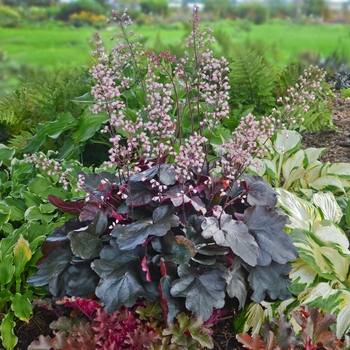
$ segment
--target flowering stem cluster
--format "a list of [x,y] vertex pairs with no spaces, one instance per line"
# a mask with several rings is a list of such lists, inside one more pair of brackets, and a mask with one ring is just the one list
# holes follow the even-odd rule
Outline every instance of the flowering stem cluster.
[[[127,13],[118,16],[114,11],[112,19],[117,21],[121,29],[116,45],[111,54],[107,55],[98,34],[95,34],[97,48],[95,52],[98,62],[91,70],[92,75],[96,82],[91,91],[95,101],[93,113],[104,111],[109,114],[109,124],[101,132],[110,132],[110,160],[106,163],[106,167],[116,167],[119,172],[122,168],[128,176],[139,171],[137,159],[160,159],[167,155],[174,159],[176,176],[180,182],[184,182],[190,178],[190,173],[193,169],[200,173],[204,167],[209,170],[211,160],[215,154],[215,148],[211,143],[215,131],[223,119],[229,118],[229,63],[224,57],[215,58],[213,52],[207,48],[210,43],[215,41],[211,35],[212,30],[208,28],[200,32],[200,20],[195,6],[192,21],[192,30],[185,44],[193,52],[186,52],[183,58],[179,59],[167,52],[159,55],[144,52],[139,44],[134,43],[135,34],[126,28],[132,23]],[[252,161],[253,157],[259,157],[263,151],[261,136],[269,137],[274,133],[273,118],[265,119],[261,122],[256,121],[254,116],[250,115],[241,120],[239,128],[232,134],[232,138],[222,145],[224,156],[220,156],[216,162],[221,163],[223,176],[233,179]]]
[[316,99],[317,93],[323,89],[321,84],[325,77],[326,73],[324,70],[314,66],[311,66],[304,70],[303,75],[299,77],[298,81],[294,86],[289,88],[284,96],[279,98],[277,101],[282,107],[282,109],[274,109],[271,115],[282,121],[282,128],[291,129],[300,128],[304,121],[310,109],[310,107]]

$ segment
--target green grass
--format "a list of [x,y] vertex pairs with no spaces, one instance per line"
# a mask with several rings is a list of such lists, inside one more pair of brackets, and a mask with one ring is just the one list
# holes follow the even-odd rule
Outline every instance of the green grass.
[[[291,59],[295,58],[302,52],[313,52],[325,57],[336,51],[350,57],[350,27],[345,25],[298,25],[287,22],[272,22],[258,26],[250,24],[249,31],[243,30],[242,22],[222,21],[209,24],[214,30],[221,30],[227,34],[231,42],[230,47],[240,49],[244,47],[259,47],[273,64],[284,65]],[[89,42],[92,38],[94,28],[0,28],[0,51],[5,53],[8,60],[17,64],[50,69],[57,67],[71,67],[90,63],[90,53],[93,48]],[[168,29],[155,26],[147,26],[139,27],[135,26],[135,32],[148,38],[147,45],[152,48],[155,44],[155,39],[158,35],[164,45],[172,44],[181,42],[183,37],[186,33],[184,29]],[[110,48],[113,44],[108,38],[113,34],[113,30],[101,30],[100,32],[104,39],[105,44]],[[231,52],[221,52],[227,54],[233,54]],[[184,28],[181,24],[177,28]]]

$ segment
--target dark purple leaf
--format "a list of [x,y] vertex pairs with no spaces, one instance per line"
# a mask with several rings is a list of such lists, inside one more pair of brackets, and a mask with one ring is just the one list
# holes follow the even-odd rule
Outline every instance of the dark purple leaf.
[[66,273],[71,265],[70,260],[74,256],[67,241],[63,246],[59,246],[52,250],[49,255],[39,261],[37,265],[38,271],[27,280],[28,283],[37,286],[46,286],[51,294],[56,298],[62,298],[66,293],[66,289],[67,277]]
[[113,230],[111,234],[114,238],[116,236],[119,247],[124,250],[129,249],[134,249],[136,246],[144,243],[150,235],[159,237],[165,235],[169,231],[171,227],[177,227],[179,224],[179,218],[173,214],[172,208],[165,206],[155,208],[152,218],[137,221],[129,225],[121,226],[123,225],[117,225]]
[[250,205],[259,205],[268,206],[271,208],[275,206],[277,202],[277,194],[272,188],[262,177],[258,176],[245,175],[242,179],[246,182],[248,195],[247,196],[247,200]]
[[182,297],[186,298],[185,304],[187,309],[193,312],[197,316],[202,316],[206,322],[212,314],[214,308],[221,309],[225,303],[225,291],[226,283],[223,277],[223,272],[218,269],[208,269],[203,272],[197,269],[192,267],[188,264],[183,264],[178,267],[178,273],[180,278],[174,281],[170,291],[172,296],[177,297]]
[[184,303],[181,298],[175,298],[171,295],[170,291],[172,282],[178,278],[177,271],[177,264],[171,261],[163,262],[165,261],[161,260],[162,270],[163,271],[162,275],[163,275],[158,286],[158,291],[159,289],[161,308],[162,306],[164,320],[167,322],[173,322],[175,317],[180,313],[184,306]]
[[83,208],[86,204],[85,202],[66,202],[63,200],[55,196],[49,194],[48,198],[49,202],[55,206],[63,212],[71,213],[74,214],[78,214],[81,212]]
[[92,270],[90,262],[83,262],[78,264],[77,264],[70,267],[67,272],[67,282],[66,289],[67,295],[80,297],[87,298],[89,295],[94,294],[99,281],[99,276]]
[[161,253],[161,257],[165,260],[173,261],[179,264],[189,262],[190,258],[195,255],[195,247],[193,243],[182,236],[174,237],[173,232],[169,232],[162,237],[155,237],[151,242],[153,249]]
[[143,206],[148,204],[152,202],[153,198],[158,195],[158,189],[155,189],[148,185],[143,182],[137,181],[138,182],[133,181],[129,181],[129,189],[127,192],[128,197],[127,197],[126,201],[127,205],[135,207],[139,206]]
[[254,292],[251,299],[256,302],[260,302],[265,299],[267,293],[272,300],[279,299],[284,300],[291,297],[291,294],[288,289],[291,283],[288,275],[291,270],[290,264],[279,264],[273,261],[272,261],[270,265],[265,267],[258,266],[252,267],[246,264],[244,266],[250,274],[248,280],[251,284],[252,288]]
[[145,273],[142,271],[141,264],[142,259],[145,255],[145,247],[137,247],[136,249],[124,251],[120,249],[115,241],[111,240],[111,245],[106,246],[101,250],[100,259],[96,259],[91,265],[93,270],[99,275],[100,281],[96,289],[96,294],[104,304],[108,312],[115,312],[121,305],[129,306],[133,306],[138,298],[143,297],[151,301],[155,301],[159,296],[157,286],[153,283],[146,281]]
[[261,254],[258,259],[258,264],[261,266],[266,266],[270,264],[272,260],[282,264],[295,260],[298,256],[298,252],[290,235],[285,232],[284,228],[286,224],[286,215],[280,215],[276,209],[270,209],[265,206],[255,206],[250,208],[246,209],[244,217],[244,222],[248,227],[250,232],[254,237],[257,242],[262,253]]
[[234,254],[241,257],[243,261],[247,262],[250,266],[256,266],[260,252],[259,247],[253,236],[249,233],[248,228],[243,222],[239,221],[233,220],[231,216],[227,214],[223,214],[221,217],[220,222],[214,217],[209,217],[204,220],[202,224],[203,231],[202,236],[207,239],[212,237],[218,245],[231,248]]

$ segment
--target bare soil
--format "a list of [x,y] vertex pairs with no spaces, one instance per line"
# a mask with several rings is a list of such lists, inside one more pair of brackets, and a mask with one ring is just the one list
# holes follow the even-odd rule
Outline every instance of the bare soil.
[[332,101],[332,113],[333,123],[337,129],[335,130],[329,129],[319,132],[307,133],[303,133],[303,138],[302,142],[303,148],[313,147],[320,148],[326,147],[327,151],[322,156],[320,160],[324,162],[336,163],[337,162],[343,162],[350,163],[350,98],[346,99],[342,98],[340,93],[336,93],[335,97]]

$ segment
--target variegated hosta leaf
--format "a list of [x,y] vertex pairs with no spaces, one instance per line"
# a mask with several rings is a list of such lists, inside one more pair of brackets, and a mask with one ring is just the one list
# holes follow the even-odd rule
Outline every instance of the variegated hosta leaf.
[[[337,289],[333,289],[330,285],[331,284],[324,282],[320,282],[322,283],[318,283],[316,287],[307,289],[306,288],[305,292],[299,294],[298,298],[301,304],[308,304],[314,301],[318,298],[323,298],[321,299],[326,300],[328,297],[336,295],[339,291]],[[328,308],[332,310],[332,307]]]
[[329,175],[333,175],[337,177],[346,179],[350,180],[350,164],[348,163],[330,163],[332,164],[327,164],[324,169],[325,173]]
[[264,160],[256,158],[253,163],[249,167],[249,172],[251,172],[255,175],[261,176],[261,177],[265,174],[266,170],[266,165],[264,161]]
[[339,339],[343,337],[343,336],[348,330],[350,326],[350,292],[345,290],[342,290],[340,296],[341,301],[337,306],[337,307],[339,311],[337,317],[336,331],[336,335]]
[[299,278],[298,282],[302,284],[305,283],[308,285],[312,284],[317,276],[317,273],[313,267],[305,263],[302,259],[298,258],[298,259],[291,263],[292,269],[292,270],[289,274],[289,276],[292,281],[296,281]]
[[259,333],[262,325],[265,320],[265,315],[264,310],[261,304],[259,303],[251,303],[247,310],[246,317],[246,321],[244,325],[243,332],[243,333],[247,333],[251,328],[251,334]]
[[337,226],[332,223],[325,221],[318,222],[314,226],[313,233],[320,239],[328,245],[331,246],[339,251],[339,253],[347,258],[350,258],[349,241],[345,233]]
[[318,192],[313,195],[313,196],[311,201],[317,206],[321,209],[324,219],[332,221],[334,223],[338,223],[341,219],[343,215],[342,211],[335,198],[332,192]]
[[[287,182],[291,183],[293,181],[288,181],[289,177],[290,177],[293,170],[297,169],[301,169],[303,166],[305,155],[304,150],[300,150],[295,153],[291,155],[286,159],[284,161],[282,166],[283,176],[285,180],[285,182]],[[287,188],[289,187],[284,187]]]
[[287,189],[290,188],[295,181],[302,178],[307,172],[304,168],[300,167],[293,169],[290,173],[288,177],[285,177],[286,180],[284,184],[283,183],[283,188]]
[[323,163],[319,161],[315,161],[311,163],[309,163],[309,164],[306,170],[307,170],[307,172],[300,180],[300,186],[303,188],[309,188],[309,184],[311,183],[320,177],[321,170]]
[[315,161],[319,159],[322,154],[328,149],[326,148],[308,148],[304,150],[304,151],[307,157],[308,161],[309,165],[310,164]]
[[311,183],[310,181],[310,187],[315,190],[320,191],[330,191],[334,193],[342,194],[346,192],[341,181],[336,177],[329,175],[328,176],[324,176],[320,177]]
[[308,201],[305,200],[298,197],[294,194],[284,189],[279,188],[275,190],[278,194],[278,206],[282,208],[288,215],[291,223],[287,223],[287,227],[304,229],[310,231],[312,228],[312,224],[314,221],[318,221],[322,219],[320,215],[313,205]]
[[298,132],[290,130],[284,130],[278,132],[274,144],[275,148],[278,153],[282,155],[297,148],[300,145],[302,137],[301,136]]
[[349,259],[342,257],[336,249],[329,247],[310,232],[294,229],[290,233],[298,250],[300,258],[306,263],[314,268],[320,276],[330,280],[337,279],[341,281],[345,280],[347,276],[349,267]]

